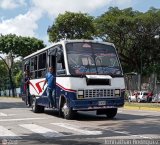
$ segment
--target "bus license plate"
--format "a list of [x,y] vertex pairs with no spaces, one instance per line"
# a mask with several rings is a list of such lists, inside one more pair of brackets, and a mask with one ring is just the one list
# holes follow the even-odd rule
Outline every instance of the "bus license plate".
[[98,104],[99,106],[106,105],[106,101],[98,101]]

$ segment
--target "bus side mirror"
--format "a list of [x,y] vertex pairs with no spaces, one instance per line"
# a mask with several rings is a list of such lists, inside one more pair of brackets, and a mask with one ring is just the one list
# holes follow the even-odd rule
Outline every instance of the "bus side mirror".
[[66,70],[64,69],[60,70],[58,70],[57,73],[57,75],[66,75]]

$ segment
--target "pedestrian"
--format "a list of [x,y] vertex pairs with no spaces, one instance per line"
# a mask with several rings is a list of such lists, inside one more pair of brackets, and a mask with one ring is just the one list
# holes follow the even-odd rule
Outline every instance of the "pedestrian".
[[43,86],[43,91],[44,89],[44,87],[47,82],[47,96],[49,101],[52,108],[55,107],[56,102],[55,101],[55,79],[54,68],[53,67],[49,67],[49,70],[45,77],[46,78]]
[[26,95],[26,106],[27,104],[30,108],[31,104],[31,101],[29,88],[30,76],[29,72],[27,71],[25,71],[25,81],[24,79],[25,83],[25,87],[24,85],[25,89]]
[[147,101],[148,103],[152,101],[153,91],[149,92],[148,91],[147,97]]

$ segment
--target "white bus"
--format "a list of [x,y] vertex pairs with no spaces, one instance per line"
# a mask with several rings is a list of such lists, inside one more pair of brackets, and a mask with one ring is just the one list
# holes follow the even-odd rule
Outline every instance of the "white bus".
[[50,107],[46,92],[47,83],[44,90],[42,88],[44,83],[45,77],[48,67],[53,66],[55,69],[56,78],[55,85],[56,86],[55,93],[55,98],[56,104],[55,108],[58,110],[60,115],[67,119],[71,119],[77,111],[83,111],[96,110],[98,115],[105,114],[109,118],[113,118],[117,113],[117,107],[123,107],[124,103],[124,93],[125,89],[124,78],[122,69],[116,49],[112,43],[105,42],[101,42],[90,40],[66,40],[59,42],[55,43],[51,46],[40,50],[24,58],[24,70],[29,69],[31,76],[29,87],[30,91],[30,95],[33,99],[32,104],[32,110],[36,113],[44,112],[44,107]]

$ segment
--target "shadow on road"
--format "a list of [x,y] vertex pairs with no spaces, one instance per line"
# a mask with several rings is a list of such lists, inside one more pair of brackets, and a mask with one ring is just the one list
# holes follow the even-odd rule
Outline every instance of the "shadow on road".
[[[41,144],[46,145],[77,145],[99,145],[104,144],[104,141],[95,139],[98,136],[92,135],[87,135],[89,136],[83,135],[76,135],[72,134],[69,136],[53,137],[47,139],[36,133],[31,133],[27,134],[22,134],[22,136],[18,136],[23,139],[9,139],[12,137],[8,136],[3,136],[3,139],[0,135],[0,144],[2,140],[7,139],[12,143],[12,142],[16,142],[17,145],[30,145],[28,144],[37,145]],[[51,132],[47,132],[41,135],[49,134]],[[64,132],[60,132],[60,133],[65,134]],[[89,138],[86,138],[87,137]]]
[[15,108],[27,108],[24,102],[0,102],[0,109],[4,109]]
[[[96,112],[94,111],[80,111],[76,113],[74,119],[74,120],[81,121],[104,121],[102,120],[106,121],[104,120],[108,121],[106,120],[119,121],[126,121],[124,122],[129,121],[135,120],[148,119],[152,119],[153,117],[151,114],[145,115],[145,116],[140,115],[136,114],[138,115],[129,114],[117,113],[116,117],[112,119],[109,119],[105,116],[107,115],[96,115]],[[56,117],[59,117],[58,112],[58,111],[49,110],[45,110],[45,113],[49,115],[52,115]],[[157,119],[160,118],[160,116],[154,116],[155,119],[156,117]]]

